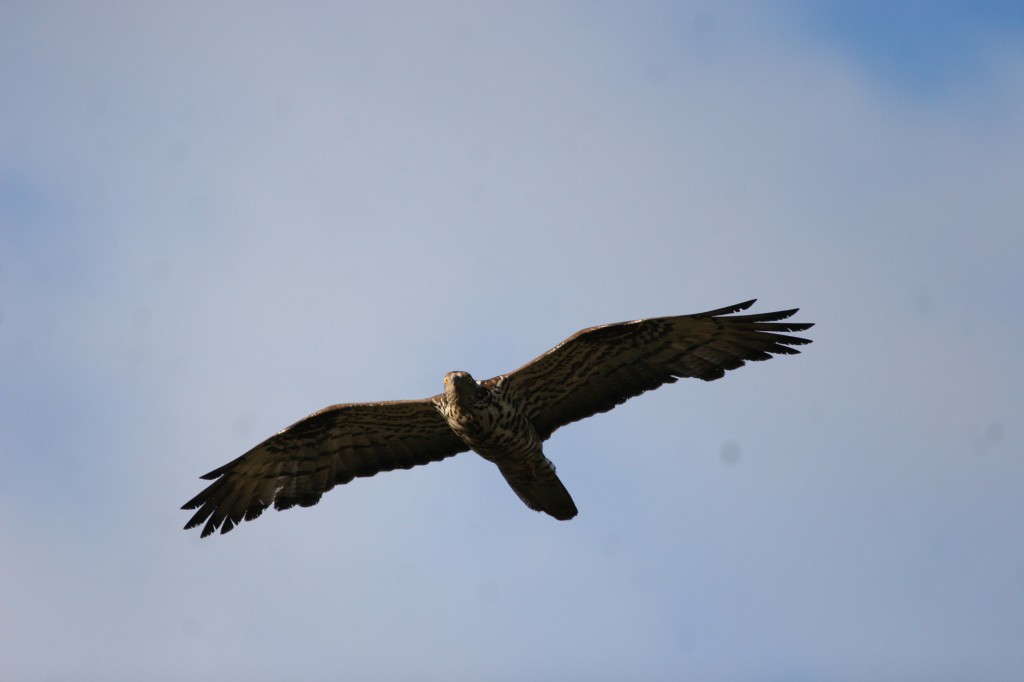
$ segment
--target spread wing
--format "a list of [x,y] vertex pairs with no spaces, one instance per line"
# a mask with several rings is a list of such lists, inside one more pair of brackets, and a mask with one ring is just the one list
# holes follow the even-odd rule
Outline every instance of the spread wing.
[[574,421],[611,409],[632,397],[683,377],[692,377],[709,381],[722,377],[726,371],[743,366],[746,361],[767,360],[774,354],[795,354],[800,352],[792,346],[807,344],[810,340],[783,334],[809,329],[813,324],[785,322],[797,309],[761,314],[733,315],[750,307],[756,301],[752,300],[737,305],[687,316],[653,318],[590,328],[579,332],[546,353],[511,373],[488,380],[500,385],[520,402],[541,438],[547,438],[558,428]]
[[256,446],[240,457],[201,477],[214,482],[181,508],[198,510],[184,528],[189,529],[205,523],[202,533],[203,538],[219,529],[223,534],[243,520],[253,520],[272,504],[279,510],[316,504],[323,493],[356,477],[368,477],[380,472],[408,468],[442,459],[467,450],[468,446],[450,429],[431,399],[419,400],[335,405],[310,415]]

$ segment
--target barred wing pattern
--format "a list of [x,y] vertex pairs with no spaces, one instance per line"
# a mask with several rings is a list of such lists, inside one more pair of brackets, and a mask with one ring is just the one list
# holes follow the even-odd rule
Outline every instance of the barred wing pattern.
[[559,427],[612,408],[639,394],[685,377],[714,380],[750,361],[767,360],[774,354],[797,354],[796,345],[809,344],[810,340],[780,333],[802,331],[814,326],[808,323],[779,322],[795,314],[797,309],[762,314],[732,315],[750,307],[756,299],[732,306],[693,315],[645,319],[590,328],[579,332],[546,353],[511,373],[484,382],[499,385],[519,402],[542,439],[546,439]]
[[206,537],[218,529],[225,534],[241,521],[254,519],[272,504],[279,510],[316,504],[325,492],[356,477],[368,477],[380,472],[403,469],[443,459],[470,449],[450,428],[435,406],[438,397],[420,400],[335,405],[312,414],[261,443],[240,457],[206,474],[201,478],[215,481],[181,508],[198,510],[187,524],[186,530],[205,523],[201,536]]

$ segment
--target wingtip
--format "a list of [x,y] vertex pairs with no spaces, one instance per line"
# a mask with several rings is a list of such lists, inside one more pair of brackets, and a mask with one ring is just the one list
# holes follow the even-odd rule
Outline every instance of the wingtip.
[[213,480],[218,478],[224,474],[229,465],[225,465],[200,476],[199,478],[203,480]]
[[692,315],[693,318],[702,318],[723,316],[732,314],[746,310],[752,306],[758,299],[751,299],[746,301],[722,308],[711,310]]

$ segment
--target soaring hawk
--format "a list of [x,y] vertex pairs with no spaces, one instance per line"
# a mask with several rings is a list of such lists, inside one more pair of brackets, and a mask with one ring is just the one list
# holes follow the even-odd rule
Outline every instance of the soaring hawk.
[[774,354],[794,354],[810,340],[781,333],[804,331],[813,324],[786,322],[798,309],[759,314],[734,315],[752,306],[753,301],[692,315],[645,319],[584,329],[515,371],[480,382],[461,370],[444,375],[444,393],[419,400],[334,405],[312,414],[262,442],[238,458],[201,477],[214,482],[183,506],[185,510],[198,509],[184,528],[203,526],[202,536],[229,531],[243,520],[253,520],[272,504],[279,510],[316,504],[325,491],[356,478],[437,461],[471,449],[493,463],[527,507],[564,521],[575,517],[578,510],[541,446],[559,427],[612,408],[637,395],[686,376],[711,381],[749,361],[767,360]]

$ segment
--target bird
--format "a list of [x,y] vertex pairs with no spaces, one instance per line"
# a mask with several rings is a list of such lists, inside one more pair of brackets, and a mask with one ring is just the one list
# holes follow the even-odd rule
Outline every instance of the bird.
[[801,352],[796,347],[812,341],[788,334],[809,329],[813,324],[788,321],[799,309],[738,315],[755,304],[756,299],[692,315],[649,318],[585,328],[513,372],[478,382],[465,370],[445,373],[442,393],[425,399],[341,404],[318,410],[260,443],[246,453],[200,477],[214,481],[181,508],[195,511],[184,529],[202,526],[201,537],[230,531],[243,520],[251,521],[272,505],[278,510],[315,505],[324,493],[353,479],[438,461],[471,450],[492,463],[527,507],[565,521],[577,516],[577,507],[543,450],[543,443],[560,427],[613,408],[631,398],[682,378],[715,380],[747,363]]

